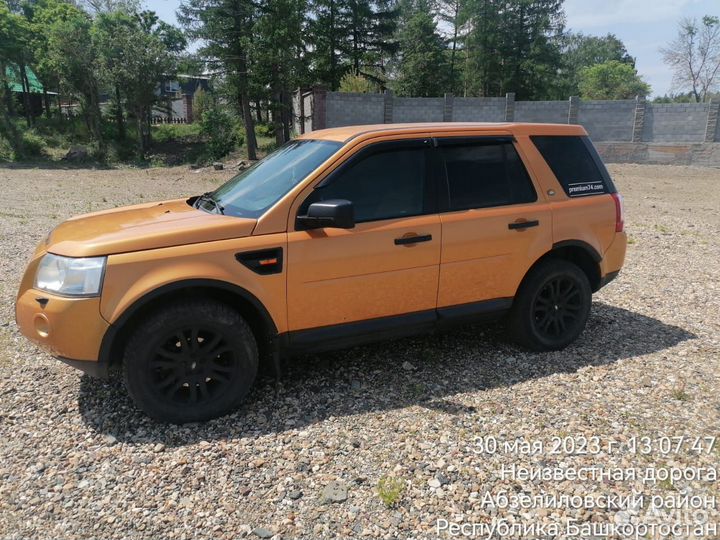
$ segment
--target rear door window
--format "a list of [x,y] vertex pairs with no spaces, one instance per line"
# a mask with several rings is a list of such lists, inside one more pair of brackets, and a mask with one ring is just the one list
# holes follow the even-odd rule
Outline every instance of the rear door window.
[[532,141],[542,155],[566,193],[570,197],[580,197],[617,192],[610,176],[591,142],[588,137],[574,136],[531,136]]
[[446,178],[446,192],[443,198],[449,211],[453,211],[528,203],[536,201],[537,195],[530,178],[521,159],[510,140],[493,141],[480,139],[476,140],[455,141],[451,139],[440,139],[438,143]]

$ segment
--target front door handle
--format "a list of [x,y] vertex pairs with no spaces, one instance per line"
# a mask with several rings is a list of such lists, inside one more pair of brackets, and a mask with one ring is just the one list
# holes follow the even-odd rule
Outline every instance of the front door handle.
[[423,242],[432,241],[432,235],[428,234],[429,235],[424,235],[410,236],[398,238],[394,240],[395,245],[409,245],[418,243]]
[[539,226],[539,220],[533,220],[531,221],[521,221],[515,222],[508,224],[508,228],[512,230],[521,230],[529,228]]

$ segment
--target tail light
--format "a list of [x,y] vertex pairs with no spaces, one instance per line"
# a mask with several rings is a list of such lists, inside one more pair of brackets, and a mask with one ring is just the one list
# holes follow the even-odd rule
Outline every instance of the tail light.
[[623,201],[622,197],[618,192],[610,194],[612,197],[615,204],[616,215],[615,226],[615,232],[622,232],[624,229],[624,222]]

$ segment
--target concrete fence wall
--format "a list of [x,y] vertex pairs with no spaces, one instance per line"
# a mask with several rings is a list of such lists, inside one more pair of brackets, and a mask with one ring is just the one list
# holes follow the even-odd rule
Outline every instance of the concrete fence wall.
[[414,98],[398,97],[389,92],[382,94],[360,94],[329,92],[319,88],[298,93],[295,100],[296,130],[302,133],[318,129],[351,125],[448,121],[457,122],[525,122],[579,124],[583,125],[608,161],[628,161],[660,163],[691,163],[720,165],[720,104],[714,102],[698,104],[657,104],[638,99],[610,101],[584,101],[574,97],[564,101],[516,101],[513,93],[501,97],[465,98],[448,94],[438,98]]
[[569,102],[559,101],[517,101],[515,104],[515,110],[514,121],[519,122],[546,123],[568,123],[569,113]]
[[636,104],[636,100],[623,100],[621,101],[583,101],[579,103],[577,123],[583,125],[593,140],[602,141],[632,141],[634,127]]

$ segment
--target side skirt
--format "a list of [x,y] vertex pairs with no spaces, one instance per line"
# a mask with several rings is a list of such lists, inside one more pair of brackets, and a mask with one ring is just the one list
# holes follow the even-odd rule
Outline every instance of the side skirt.
[[450,328],[454,326],[476,322],[496,320],[508,311],[512,304],[512,298],[496,299],[400,315],[297,331],[281,334],[278,338],[281,353],[288,356],[347,348],[363,344],[417,335]]

